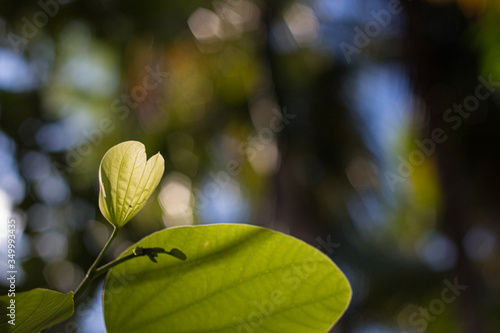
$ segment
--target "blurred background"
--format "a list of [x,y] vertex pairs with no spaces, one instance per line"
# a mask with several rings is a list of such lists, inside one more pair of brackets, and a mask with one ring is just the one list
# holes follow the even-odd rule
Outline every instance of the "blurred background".
[[[145,143],[149,157],[160,150],[166,161],[165,177],[146,207],[124,229],[105,259],[109,260],[149,233],[171,226],[216,223],[252,223],[285,232],[316,246],[330,256],[346,274],[354,289],[351,307],[331,332],[377,333],[382,332],[500,332],[500,248],[499,244],[500,150],[500,2],[493,0],[324,0],[296,1],[222,0],[204,1],[34,0],[30,1],[2,0],[0,6],[0,243],[0,271],[7,271],[7,220],[15,218],[17,230],[18,291],[44,286],[65,292],[75,289],[109,236],[110,227],[98,210],[98,165],[104,153],[116,143],[135,139]],[[50,332],[104,332],[98,282],[76,306],[76,315]],[[0,292],[7,292],[7,281],[0,278]]]

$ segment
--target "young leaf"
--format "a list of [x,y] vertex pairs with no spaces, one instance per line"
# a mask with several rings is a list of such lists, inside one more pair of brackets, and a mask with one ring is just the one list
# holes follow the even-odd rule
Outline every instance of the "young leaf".
[[128,261],[111,269],[106,279],[103,297],[105,321],[108,333],[123,332],[173,332],[180,333],[265,332],[326,333],[345,311],[351,298],[351,287],[344,275],[330,259],[318,250],[295,238],[260,227],[245,225],[220,225],[180,227],[163,230],[146,237],[121,255],[125,256],[139,246],[147,248],[156,246],[180,248],[187,258],[183,262],[167,256],[158,256],[155,264],[145,257]]
[[0,296],[0,332],[31,333],[40,331],[66,319],[73,314],[73,291],[65,294],[51,290],[38,288],[26,292],[16,293],[14,297]]
[[166,252],[172,256],[176,257],[176,258],[181,260],[184,261],[187,259],[186,255],[180,250],[176,248],[174,248],[169,251],[170,252]]
[[143,208],[149,198],[157,186],[164,172],[164,160],[159,152],[148,160],[146,154],[144,145],[136,141],[128,141],[119,144],[109,149],[102,159],[99,169],[99,183],[100,187],[99,200],[99,206],[101,211],[104,216],[110,223],[119,228],[124,225]]

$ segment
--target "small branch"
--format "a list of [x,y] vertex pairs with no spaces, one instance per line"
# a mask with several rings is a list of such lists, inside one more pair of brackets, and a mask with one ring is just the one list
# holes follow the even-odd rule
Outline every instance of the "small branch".
[[73,298],[75,300],[80,296],[88,286],[92,280],[105,273],[117,265],[133,258],[143,256],[147,256],[153,262],[157,263],[156,258],[158,254],[162,253],[170,255],[184,261],[187,257],[183,252],[176,248],[172,248],[169,252],[164,249],[159,247],[147,248],[138,247],[134,249],[133,253],[112,261],[98,268],[97,267],[98,264],[111,243],[118,234],[119,229],[115,228],[111,236],[101,252],[87,273],[84,279],[75,292]]
[[72,299],[76,300],[83,293],[90,283],[95,277],[95,272],[100,261],[112,242],[117,236],[120,229],[115,226],[111,235],[106,244],[92,265],[88,271],[84,279],[76,290]]
[[132,253],[122,258],[114,260],[96,269],[95,273],[94,274],[94,278],[95,278],[105,273],[110,269],[115,266],[121,263],[133,258],[138,257],[135,253]]
[[132,253],[123,257],[112,261],[96,269],[93,275],[93,279],[105,273],[110,269],[120,264],[133,258],[144,256],[148,256],[151,261],[157,263],[155,258],[161,253],[167,254],[175,257],[183,261],[187,258],[185,254],[181,251],[176,248],[171,249],[170,251],[166,251],[165,249],[157,247],[152,248],[148,248],[136,247]]

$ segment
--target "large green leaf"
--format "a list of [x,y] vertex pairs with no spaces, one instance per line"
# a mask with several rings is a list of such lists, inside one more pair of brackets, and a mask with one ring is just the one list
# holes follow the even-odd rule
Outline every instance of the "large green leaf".
[[117,227],[121,227],[124,225],[141,210],[157,186],[164,172],[164,160],[159,152],[148,160],[147,159],[145,148],[142,143],[135,141],[128,141],[119,144],[109,149],[102,159],[99,170],[99,182],[100,186],[99,205],[102,213],[108,221]]
[[[0,332],[31,333],[40,331],[66,319],[73,314],[73,292],[65,294],[51,290],[38,288],[25,292],[15,293],[15,297],[0,296]],[[15,301],[13,304],[11,300]]]
[[350,285],[344,275],[330,259],[318,250],[295,238],[263,228],[246,225],[223,225],[179,227],[163,230],[146,237],[121,255],[128,255],[136,246],[149,247],[179,248],[186,254],[187,260],[183,262],[169,256],[159,256],[157,265],[145,257],[135,258],[113,268],[106,279],[103,298],[105,322],[109,333],[120,332],[170,332],[175,333],[230,332],[265,332],[326,333],[343,313],[347,307],[351,297]]

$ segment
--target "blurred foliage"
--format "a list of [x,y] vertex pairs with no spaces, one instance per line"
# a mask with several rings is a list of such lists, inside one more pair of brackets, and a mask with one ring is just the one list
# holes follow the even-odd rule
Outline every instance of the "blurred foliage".
[[[122,141],[135,140],[145,143],[149,155],[159,151],[165,158],[165,176],[154,198],[122,231],[107,259],[154,230],[177,225],[221,222],[252,223],[287,232],[323,249],[345,271],[354,289],[352,305],[335,330],[339,332],[418,331],[408,317],[440,296],[444,279],[457,279],[470,287],[433,320],[427,320],[429,332],[494,332],[500,327],[498,318],[500,279],[498,211],[499,123],[499,94],[496,90],[454,129],[444,119],[444,113],[475,93],[479,75],[500,82],[498,22],[500,7],[496,0],[417,1],[345,0],[285,1],[230,0],[204,1],[25,1],[3,0],[0,9],[0,219],[6,222],[10,215],[18,221],[19,242],[18,259],[23,269],[18,289],[49,287],[64,292],[74,289],[111,232],[97,208],[98,189],[97,172],[100,159],[109,148]],[[421,149],[414,141],[425,142],[436,128],[442,128],[448,137],[404,177],[398,169]],[[82,325],[90,325],[90,300],[78,318]],[[402,6],[399,13],[387,12],[394,4]],[[358,50],[346,57],[346,44]],[[100,328],[83,326],[89,332]]]

